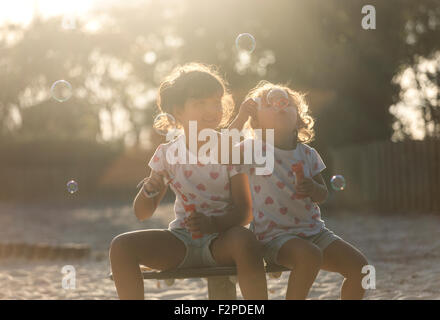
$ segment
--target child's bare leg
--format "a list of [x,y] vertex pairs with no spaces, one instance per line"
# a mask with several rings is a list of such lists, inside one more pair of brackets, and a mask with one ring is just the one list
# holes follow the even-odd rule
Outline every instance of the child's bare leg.
[[280,249],[278,253],[278,263],[292,270],[289,279],[286,295],[286,299],[290,300],[299,299],[306,299],[310,289],[321,267],[322,261],[322,253],[319,247],[308,241],[298,238],[294,238],[287,241]]
[[109,252],[113,277],[119,298],[122,299],[144,299],[144,287],[142,274],[140,268],[140,264],[145,265],[153,269],[164,270],[173,268],[178,266],[184,258],[186,251],[184,243],[178,239],[167,230],[141,230],[122,234],[114,238],[111,244],[110,253]]
[[332,242],[323,252],[323,262],[322,269],[333,272],[337,272],[344,276],[344,280],[341,289],[341,299],[345,300],[354,299],[362,299],[365,292],[361,285],[362,279],[365,275],[361,272],[364,265],[368,265],[368,262],[366,258],[358,249],[346,242],[338,239]]
[[242,227],[232,227],[212,241],[210,247],[213,257],[218,264],[223,265],[236,265],[238,282],[244,299],[262,300],[268,298],[267,293],[267,286],[263,259],[260,245],[251,231]]

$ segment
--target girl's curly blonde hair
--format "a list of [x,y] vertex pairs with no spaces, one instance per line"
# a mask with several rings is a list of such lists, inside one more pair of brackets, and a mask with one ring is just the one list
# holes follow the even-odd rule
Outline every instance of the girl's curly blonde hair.
[[[257,85],[257,86],[250,90],[245,99],[252,98],[260,98],[265,102],[267,95],[271,89],[278,89],[285,90],[293,101],[297,109],[298,114],[297,133],[297,142],[306,143],[313,141],[315,135],[313,127],[315,122],[313,118],[308,114],[309,108],[305,99],[305,94],[295,91],[285,85],[279,84],[274,84],[265,80],[261,80]],[[245,123],[244,128],[247,129],[256,129],[258,125],[258,120],[252,117]]]
[[[225,127],[229,122],[234,110],[234,103],[232,97],[227,88],[227,83],[218,72],[216,67],[199,63],[192,62],[181,66],[177,66],[161,83],[158,91],[157,106],[159,113],[167,113],[172,115],[176,108],[183,108],[187,100],[192,98],[197,99],[207,98],[217,93],[222,93],[222,105],[223,113],[221,122],[219,128]],[[172,125],[166,117],[153,125],[158,129],[168,128]],[[172,124],[180,128],[181,124]]]

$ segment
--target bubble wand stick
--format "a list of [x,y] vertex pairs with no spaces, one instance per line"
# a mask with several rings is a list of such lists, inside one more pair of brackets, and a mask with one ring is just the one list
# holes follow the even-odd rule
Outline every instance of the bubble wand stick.
[[[304,173],[303,166],[302,162],[300,162],[293,164],[291,167],[293,172],[294,172],[296,179],[296,184],[301,183],[304,178]],[[307,197],[306,195],[297,193],[296,199],[302,199]]]

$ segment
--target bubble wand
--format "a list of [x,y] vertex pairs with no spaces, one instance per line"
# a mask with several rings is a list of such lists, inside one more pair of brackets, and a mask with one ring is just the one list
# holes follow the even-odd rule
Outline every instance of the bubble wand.
[[[159,135],[166,136],[168,142],[176,135],[176,125],[177,123],[175,119],[171,114],[167,113],[159,113],[155,118],[153,122],[153,126],[156,131]],[[176,186],[173,182],[175,177],[167,171],[169,177],[170,177],[169,181],[165,176],[163,179],[165,185],[171,184],[179,195],[180,195],[183,201],[188,203],[188,197],[181,192]],[[190,203],[186,204],[184,203],[184,209],[187,215],[188,216],[196,211],[195,204]],[[143,188],[144,195],[149,198],[155,197],[159,192],[149,192]],[[203,237],[203,234],[192,234],[192,238],[195,239]],[[142,183],[146,180],[144,178],[138,186]]]
[[[303,166],[302,162],[297,162],[291,166],[293,173],[294,171],[296,183],[297,184],[303,181],[304,177],[304,173]],[[308,197],[304,194],[301,194],[297,193],[296,199],[302,199]]]
[[[189,216],[196,211],[196,209],[195,204],[191,203],[187,204],[183,203],[184,209],[186,213],[188,217]],[[188,197],[187,197],[177,188],[173,182],[174,177],[172,178],[170,178],[170,179],[167,183],[172,185],[177,192],[182,198],[185,201],[183,202],[188,202]],[[192,233],[192,239],[197,239],[203,237],[203,234],[199,234],[199,233],[196,234]]]

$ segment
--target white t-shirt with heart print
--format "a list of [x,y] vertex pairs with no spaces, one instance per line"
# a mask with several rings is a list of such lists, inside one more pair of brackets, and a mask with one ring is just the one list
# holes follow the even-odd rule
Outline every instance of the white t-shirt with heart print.
[[269,241],[281,234],[287,231],[302,236],[310,236],[319,233],[325,225],[321,218],[320,207],[309,198],[298,199],[295,189],[295,176],[291,168],[294,163],[303,162],[304,176],[310,178],[320,173],[326,167],[317,151],[313,148],[305,144],[298,143],[296,149],[292,150],[284,150],[273,147],[274,153],[274,169],[272,174],[260,175],[255,175],[255,166],[249,165],[234,166],[233,173],[237,170],[248,174],[252,194],[253,208],[253,221],[250,228],[256,235],[258,239],[264,243]]
[[167,150],[172,147],[174,151],[177,143],[182,144],[181,147],[185,148],[188,155],[189,151],[186,147],[184,135],[181,135],[173,141],[159,145],[149,163],[150,168],[155,171],[161,171],[166,170],[173,179],[169,186],[176,195],[176,199],[174,204],[175,218],[169,225],[169,229],[185,228],[184,219],[186,215],[184,205],[194,204],[196,211],[208,215],[222,215],[226,213],[227,207],[231,204],[229,180],[234,174],[231,166],[216,164],[170,164],[167,158]]

